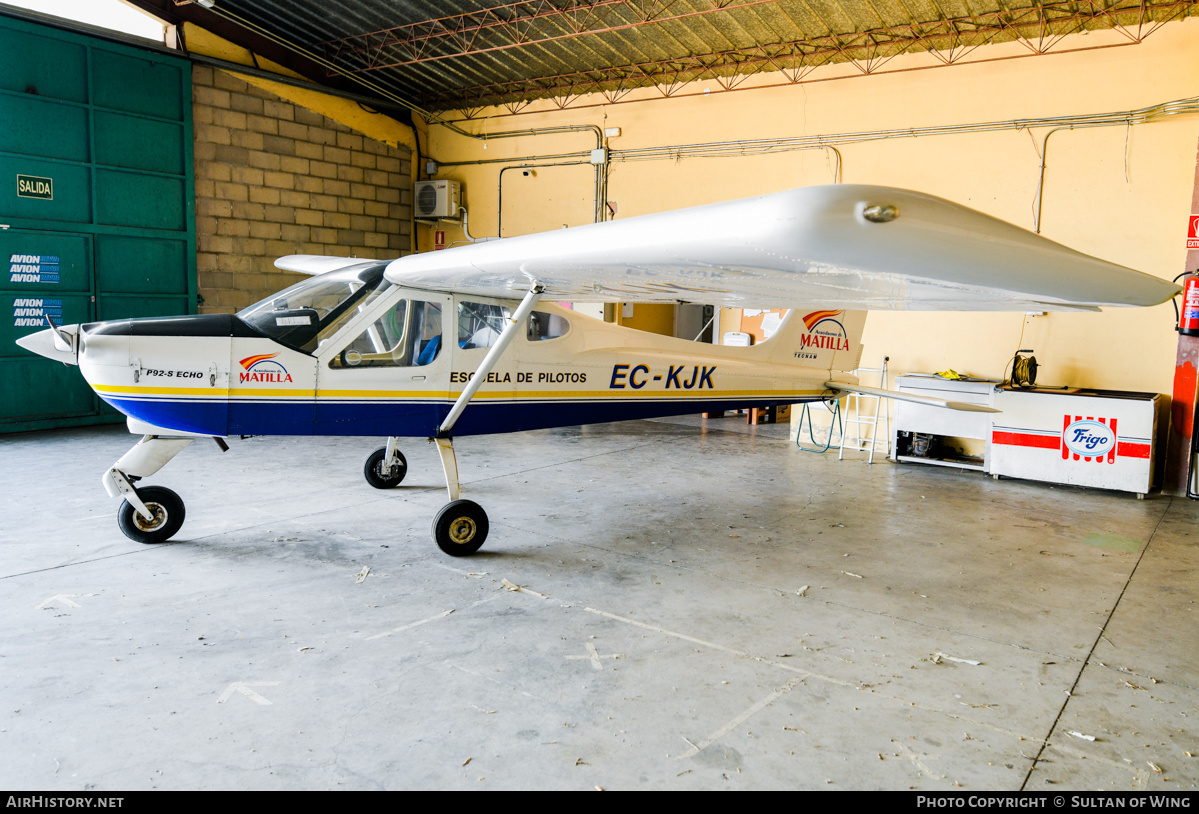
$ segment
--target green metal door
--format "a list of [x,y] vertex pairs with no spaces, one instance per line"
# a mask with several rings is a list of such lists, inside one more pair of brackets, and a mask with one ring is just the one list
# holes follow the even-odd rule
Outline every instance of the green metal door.
[[63,232],[38,232],[11,229],[0,232],[0,255],[5,261],[0,267],[0,378],[0,420],[31,416],[60,421],[97,415],[98,400],[76,369],[28,353],[15,344],[16,338],[47,328],[49,319],[58,325],[89,321],[93,316],[91,241],[90,236]]
[[14,339],[54,324],[189,313],[195,311],[196,285],[190,65],[184,60],[0,15],[0,433],[119,420],[119,416],[94,396],[75,370],[28,353],[14,344]]

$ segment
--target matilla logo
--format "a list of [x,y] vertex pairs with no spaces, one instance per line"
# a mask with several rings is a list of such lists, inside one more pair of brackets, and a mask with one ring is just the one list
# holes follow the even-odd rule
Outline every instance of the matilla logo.
[[272,360],[279,354],[262,354],[244,358],[239,362],[245,371],[239,374],[239,383],[292,383],[292,378],[283,365]]
[[53,200],[53,182],[51,178],[17,175],[18,197],[25,197],[49,200]]
[[823,349],[838,351],[849,349],[848,337],[844,327],[835,317],[843,314],[844,310],[825,310],[810,313],[803,317],[804,324],[808,332],[800,337],[801,346],[804,350]]

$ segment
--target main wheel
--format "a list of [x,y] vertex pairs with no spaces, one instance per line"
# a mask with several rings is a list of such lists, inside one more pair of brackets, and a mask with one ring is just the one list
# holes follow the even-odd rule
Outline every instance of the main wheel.
[[479,505],[469,500],[460,499],[447,504],[436,515],[432,525],[432,537],[442,551],[452,556],[468,556],[479,550],[487,537],[489,527],[487,515]]
[[180,497],[170,489],[158,486],[138,488],[137,493],[153,516],[148,522],[127,500],[123,502],[118,512],[118,524],[122,532],[130,539],[145,544],[161,543],[171,538],[182,526],[185,516],[185,506]]
[[402,482],[406,474],[407,469],[406,458],[397,450],[395,463],[390,467],[385,467],[386,447],[381,447],[368,455],[364,461],[363,469],[365,478],[368,484],[377,489],[387,489],[396,487]]

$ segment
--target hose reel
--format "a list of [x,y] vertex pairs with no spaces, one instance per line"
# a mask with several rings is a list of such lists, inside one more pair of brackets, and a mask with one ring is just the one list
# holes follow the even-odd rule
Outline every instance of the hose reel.
[[[1012,359],[1012,370],[1010,381],[1011,386],[1026,387],[1034,387],[1037,371],[1037,363],[1035,357],[1031,355],[1034,351],[1031,349],[1019,349]],[[1027,356],[1021,354],[1028,354]]]

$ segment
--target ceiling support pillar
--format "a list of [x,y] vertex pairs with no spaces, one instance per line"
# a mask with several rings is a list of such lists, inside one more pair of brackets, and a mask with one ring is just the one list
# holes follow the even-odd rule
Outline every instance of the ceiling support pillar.
[[[1199,337],[1190,337],[1179,334],[1177,347],[1171,407],[1171,422],[1163,487],[1163,493],[1183,496],[1188,493],[1188,477],[1191,469],[1192,453],[1192,443],[1195,427],[1197,388],[1199,388]],[[1199,213],[1199,145],[1197,145],[1196,169],[1190,213]],[[1199,271],[1199,248],[1188,248],[1184,271]]]

